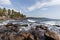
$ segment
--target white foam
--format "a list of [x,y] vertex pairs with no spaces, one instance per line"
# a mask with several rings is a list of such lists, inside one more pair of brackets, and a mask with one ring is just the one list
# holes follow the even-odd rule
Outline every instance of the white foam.
[[46,22],[41,22],[43,23],[51,25],[55,25],[57,23],[54,21],[44,21]]
[[36,22],[36,21],[31,19],[27,19],[27,21],[32,22]]

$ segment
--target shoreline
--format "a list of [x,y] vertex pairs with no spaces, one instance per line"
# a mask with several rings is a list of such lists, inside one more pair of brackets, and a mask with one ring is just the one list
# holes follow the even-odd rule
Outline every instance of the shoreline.
[[[57,32],[55,29],[60,30],[60,29],[58,29],[59,28],[58,26],[54,26],[55,25],[35,24],[35,23],[30,23],[30,24],[23,24],[21,25],[21,24],[18,25],[18,24],[12,24],[12,23],[8,23],[7,25],[3,25],[1,26],[0,30],[3,30],[3,31],[0,31],[0,33],[4,31],[4,34],[6,31],[7,33],[11,33],[7,35],[10,35],[10,36],[14,34],[15,36],[17,36],[17,39],[16,40],[18,40],[19,35],[28,35],[28,36],[24,36],[27,37],[28,40],[28,37],[30,35],[30,36],[32,36],[33,38],[30,39],[34,40],[35,38],[34,37],[36,36],[36,40],[40,40],[41,39],[41,40],[48,40],[48,38],[47,37],[51,37],[50,39],[52,38],[52,39],[55,39],[55,40],[60,40],[60,38],[59,38],[60,36],[59,36],[60,34],[59,34],[60,33],[59,31]],[[20,39],[23,40],[21,39],[21,36],[20,36]],[[13,40],[15,40],[14,38],[13,38]],[[58,27],[57,29],[56,27]],[[39,34],[38,36],[37,34]],[[42,39],[41,37],[43,37]],[[53,28],[55,28],[53,29]],[[12,34],[12,33],[14,33]],[[28,33],[26,34],[26,33]],[[41,35],[39,36],[39,35]],[[14,37],[12,36],[12,37]],[[58,36],[56,37],[56,36]],[[12,40],[12,38],[11,39]],[[4,30],[3,30],[4,29]],[[29,34],[29,35],[28,35]],[[36,34],[36,35],[35,34]],[[18,35],[18,36],[17,35]],[[8,38],[8,37],[7,37]],[[10,38],[10,37],[9,37]],[[47,38],[47,39],[46,38]]]

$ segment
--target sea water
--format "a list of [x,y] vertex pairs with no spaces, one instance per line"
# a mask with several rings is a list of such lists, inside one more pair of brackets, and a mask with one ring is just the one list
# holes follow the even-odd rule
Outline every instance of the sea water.
[[40,19],[33,19],[29,20],[31,19],[27,20],[29,19],[25,19],[23,20],[10,20],[2,21],[0,24],[3,23],[1,24],[6,24],[10,22],[11,23],[15,24],[19,24],[30,23],[36,23],[41,24],[39,23],[44,24],[46,24],[55,25],[57,25],[55,24],[60,25],[60,21],[52,21],[48,20],[48,21],[43,20],[43,21]]

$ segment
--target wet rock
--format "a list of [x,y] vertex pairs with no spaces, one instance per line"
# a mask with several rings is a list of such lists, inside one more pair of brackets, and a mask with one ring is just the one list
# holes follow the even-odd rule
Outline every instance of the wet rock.
[[25,25],[19,25],[21,26],[28,27],[28,24],[23,24]]
[[49,29],[44,25],[38,25],[40,26],[36,26],[36,28],[40,28],[44,30],[45,30]]
[[52,31],[48,30],[47,30],[45,34],[47,36],[54,39],[55,40],[60,40],[60,35]]
[[24,32],[23,34],[17,34],[15,35],[11,34],[10,36],[10,40],[34,40],[34,39],[33,35],[28,32]]
[[44,31],[43,33],[42,29],[38,28],[34,28],[36,29],[34,30],[30,33],[34,36],[34,40],[44,40]]
[[11,23],[10,23],[6,25],[6,28],[13,31],[18,32],[19,30],[19,26],[17,25],[15,25]]
[[[1,28],[0,29],[0,37],[2,40],[60,40],[60,36],[54,29],[56,28],[52,26],[50,28],[50,25],[47,29],[47,26],[43,25],[41,25],[33,26],[34,25],[32,24],[28,26],[26,25],[20,25],[9,23],[8,24]],[[19,30],[22,29],[21,31]],[[20,28],[20,26],[21,26],[21,27]],[[24,26],[24,27],[23,28],[23,26]],[[34,28],[33,29],[33,27],[34,27]],[[26,32],[26,30],[27,30],[27,31]],[[53,30],[53,31],[52,32],[52,30]],[[59,31],[58,30],[58,32],[59,32]],[[45,38],[46,38],[47,39],[45,39]],[[31,25],[32,25],[32,26],[31,26]]]
[[45,40],[56,40],[50,37],[45,35]]
[[60,25],[54,25],[52,26],[60,27]]

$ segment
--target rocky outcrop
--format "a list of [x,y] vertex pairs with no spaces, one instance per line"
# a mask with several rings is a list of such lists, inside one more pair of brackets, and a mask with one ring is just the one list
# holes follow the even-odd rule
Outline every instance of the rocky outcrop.
[[28,32],[25,32],[21,34],[15,34],[11,33],[9,36],[7,35],[2,36],[2,39],[5,40],[34,40],[34,36]]
[[[48,27],[44,25],[40,25],[34,26],[36,28],[28,27],[28,25],[23,25],[18,26],[20,25],[9,23],[6,25],[5,24],[3,28],[0,28],[0,39],[3,40],[60,40],[60,36],[58,32],[60,31],[57,32],[55,29],[56,28],[52,26],[50,27],[51,26]],[[28,31],[24,30],[26,31],[21,30],[20,32],[20,28],[22,28],[20,26],[22,26],[23,27],[24,26],[24,28],[28,29],[27,28],[27,27],[31,29],[26,30]],[[32,23],[32,25],[33,25],[33,24]],[[30,24],[30,26],[31,26],[31,25]],[[54,29],[53,30],[53,28],[54,28]]]
[[49,30],[47,30],[45,34],[47,36],[52,38],[56,40],[60,40],[60,35],[59,34]]
[[9,24],[5,25],[7,29],[17,32],[19,31],[19,26],[17,25],[11,24],[13,23],[7,23]]

